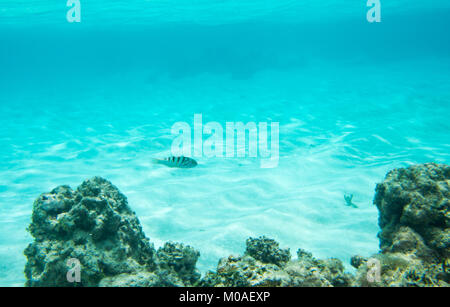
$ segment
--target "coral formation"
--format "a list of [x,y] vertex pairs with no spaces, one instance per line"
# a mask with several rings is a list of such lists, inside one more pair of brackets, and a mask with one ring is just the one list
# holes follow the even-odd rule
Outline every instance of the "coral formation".
[[317,260],[310,254],[300,249],[297,253],[299,259],[290,261],[291,256],[288,249],[283,250],[278,248],[278,242],[261,236],[260,238],[249,238],[247,241],[247,247],[244,256],[231,257],[221,259],[216,272],[208,272],[201,282],[201,286],[230,286],[234,287],[243,286],[268,286],[272,287],[279,286],[283,287],[288,286],[318,287],[341,286],[352,286],[352,275],[344,272],[344,267],[339,259]]
[[381,271],[378,281],[367,282],[367,273],[370,269],[367,264],[367,260],[362,261],[354,257],[351,264],[358,268],[357,278],[357,284],[363,286],[448,286],[450,281],[450,271],[447,264],[450,256],[450,166],[430,163],[393,170],[388,173],[384,181],[377,185],[374,203],[379,211],[379,225],[381,229],[379,235],[381,252],[371,257],[378,260]]
[[[74,192],[69,186],[60,186],[48,193],[42,194],[33,204],[32,222],[28,229],[35,240],[23,251],[28,259],[25,269],[26,286],[66,286],[77,285],[81,286],[120,285],[152,286],[163,285],[189,285],[198,277],[193,271],[199,254],[191,248],[178,244],[172,245],[168,244],[157,252],[144,234],[138,219],[128,205],[126,197],[114,186],[105,179],[97,177],[83,182]],[[82,270],[81,282],[72,284],[67,281],[66,274],[68,270],[67,261],[74,258],[79,260]]]
[[280,266],[285,263],[289,261],[291,257],[289,248],[284,250],[279,248],[279,244],[275,240],[264,237],[258,238],[248,238],[246,244],[246,249],[245,254],[250,256],[264,263],[271,263]]
[[184,285],[194,285],[200,278],[200,273],[196,268],[196,264],[200,254],[198,251],[189,246],[184,247],[184,245],[180,243],[167,242],[164,246],[157,251],[157,261],[160,271],[165,271],[167,276],[176,275],[182,281]]
[[[195,265],[200,255],[194,248],[178,243],[168,242],[156,251],[144,234],[137,218],[128,205],[126,197],[107,180],[98,177],[85,181],[75,192],[69,186],[61,186],[48,193],[42,194],[34,203],[31,224],[28,229],[35,240],[24,250],[28,261],[25,267],[26,286],[179,286],[318,286],[450,286],[450,235],[449,231],[450,219],[450,166],[431,163],[390,171],[383,182],[377,185],[374,203],[379,211],[379,226],[380,252],[369,257],[353,256],[350,264],[358,270],[354,276],[346,272],[340,260],[334,258],[323,260],[316,259],[308,252],[301,249],[297,250],[297,259],[291,260],[290,249],[281,249],[276,241],[265,237],[249,238],[246,243],[246,250],[242,256],[231,256],[221,259],[215,272],[210,271],[202,279]],[[72,258],[78,259],[82,269],[81,283],[69,283],[66,276],[68,270],[67,261]]]

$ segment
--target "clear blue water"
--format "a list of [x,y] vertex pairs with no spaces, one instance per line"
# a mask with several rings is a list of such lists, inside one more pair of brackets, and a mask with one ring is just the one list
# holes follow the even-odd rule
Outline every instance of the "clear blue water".
[[[353,254],[369,255],[378,251],[377,211],[372,202],[375,184],[381,181],[389,169],[430,161],[449,163],[450,132],[450,3],[446,1],[382,1],[382,23],[370,25],[366,20],[365,1],[212,0],[82,1],[82,22],[70,25],[66,20],[66,1],[33,1],[1,0],[0,9],[0,286],[23,285],[24,249],[32,239],[24,229],[29,225],[33,199],[61,183],[77,187],[84,179],[97,175],[112,181],[128,197],[130,205],[137,213],[147,235],[157,247],[168,240],[185,242],[200,250],[199,268],[204,272],[215,267],[220,257],[242,253],[247,236],[267,235],[294,252],[299,248],[310,250],[317,257],[338,257],[347,263]],[[173,138],[170,129],[177,120],[192,123],[195,114],[203,114],[203,122],[280,122],[280,158],[277,168],[262,169],[256,158],[199,158],[199,167],[187,172],[153,165],[150,158],[169,155]],[[358,208],[345,207],[343,193],[351,193]]]

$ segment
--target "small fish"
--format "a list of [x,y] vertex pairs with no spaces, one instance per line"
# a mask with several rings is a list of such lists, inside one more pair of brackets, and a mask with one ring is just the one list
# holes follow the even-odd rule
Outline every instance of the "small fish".
[[180,156],[178,157],[172,156],[164,159],[152,159],[152,162],[156,164],[161,164],[174,168],[191,168],[196,167],[198,163],[193,159],[188,157]]
[[352,202],[353,196],[353,194],[345,194],[344,197],[346,204],[346,205],[354,208],[359,208]]

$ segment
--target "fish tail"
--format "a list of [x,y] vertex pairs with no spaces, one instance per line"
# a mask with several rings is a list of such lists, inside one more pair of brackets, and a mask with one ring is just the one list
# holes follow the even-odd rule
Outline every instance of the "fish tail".
[[162,162],[162,160],[154,158],[151,158],[151,162],[155,164],[161,164]]

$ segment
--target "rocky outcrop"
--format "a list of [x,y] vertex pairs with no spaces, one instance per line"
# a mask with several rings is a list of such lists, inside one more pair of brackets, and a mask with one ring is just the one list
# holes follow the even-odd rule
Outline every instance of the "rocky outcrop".
[[[371,257],[373,261],[368,265],[367,259],[363,260],[359,257],[352,258],[352,265],[358,268],[357,284],[363,286],[448,286],[450,281],[450,270],[449,266],[450,246],[450,166],[431,163],[428,164],[416,165],[408,168],[396,169],[388,173],[384,181],[377,185],[374,203],[379,211],[379,225],[381,230],[379,234],[381,252]],[[377,270],[376,265],[381,270],[380,275],[373,282],[368,281],[367,274]]]
[[271,263],[276,265],[281,266],[289,261],[291,257],[290,250],[288,249],[280,249],[278,244],[275,240],[264,237],[258,238],[248,238],[246,244],[246,249],[245,254],[250,256],[264,263]]
[[[188,286],[194,285],[200,278],[200,273],[196,268],[196,264],[199,257],[200,253],[190,246],[185,246],[180,243],[176,243],[168,242],[157,251],[157,262],[160,272],[160,276],[175,276],[183,283],[178,283],[178,285],[183,286],[183,285]],[[175,285],[175,282],[169,282],[165,285]]]
[[[246,243],[246,250],[242,256],[231,256],[221,259],[215,272],[208,272],[202,279],[195,266],[200,255],[194,248],[178,243],[168,242],[156,251],[144,233],[136,215],[129,207],[125,196],[107,180],[97,177],[86,181],[74,191],[69,186],[61,186],[48,193],[42,194],[33,205],[32,222],[28,229],[35,240],[24,251],[28,260],[25,268],[26,286],[205,286],[309,286],[313,287],[380,286],[450,286],[450,210],[450,166],[431,163],[390,171],[382,183],[377,185],[374,203],[379,211],[379,226],[380,252],[369,257],[355,256],[351,259],[351,265],[357,269],[356,276],[346,273],[340,260],[334,258],[323,260],[315,259],[312,254],[301,249],[297,250],[297,259],[291,260],[290,249],[281,249],[276,241],[265,237],[249,238]],[[73,283],[67,280],[70,259],[76,259],[81,264],[81,282]]]
[[[121,286],[125,285],[146,286],[173,285],[189,285],[200,277],[194,271],[199,254],[194,250],[181,244],[168,244],[157,252],[144,234],[136,214],[129,207],[125,196],[114,186],[104,179],[96,177],[84,182],[74,191],[69,186],[61,186],[48,193],[42,194],[33,204],[32,222],[28,229],[35,240],[26,248],[24,253],[28,260],[25,268],[26,286]],[[81,281],[72,283],[67,280],[68,262],[71,258],[79,261],[81,268]]]
[[450,280],[450,210],[450,166],[431,163],[393,170],[388,173],[385,180],[377,185],[374,203],[379,211],[379,226],[380,252],[369,257],[353,256],[350,263],[357,269],[356,277],[346,274],[341,262],[337,259],[317,260],[309,252],[298,250],[298,260],[290,261],[289,250],[281,250],[276,242],[267,238],[249,239],[244,256],[223,258],[219,263],[217,271],[208,273],[203,280],[204,285],[212,286],[374,286],[449,286]]
[[209,287],[216,286],[245,287],[249,286],[288,287],[296,287],[298,286],[311,287],[351,286],[353,282],[352,276],[344,272],[344,268],[340,260],[336,259],[320,260],[314,258],[310,253],[300,250],[297,253],[298,259],[291,261],[291,256],[288,249],[280,249],[277,242],[271,239],[264,237],[258,238],[248,238],[245,255],[236,257],[232,256],[220,260],[216,272],[207,272],[200,285]]

